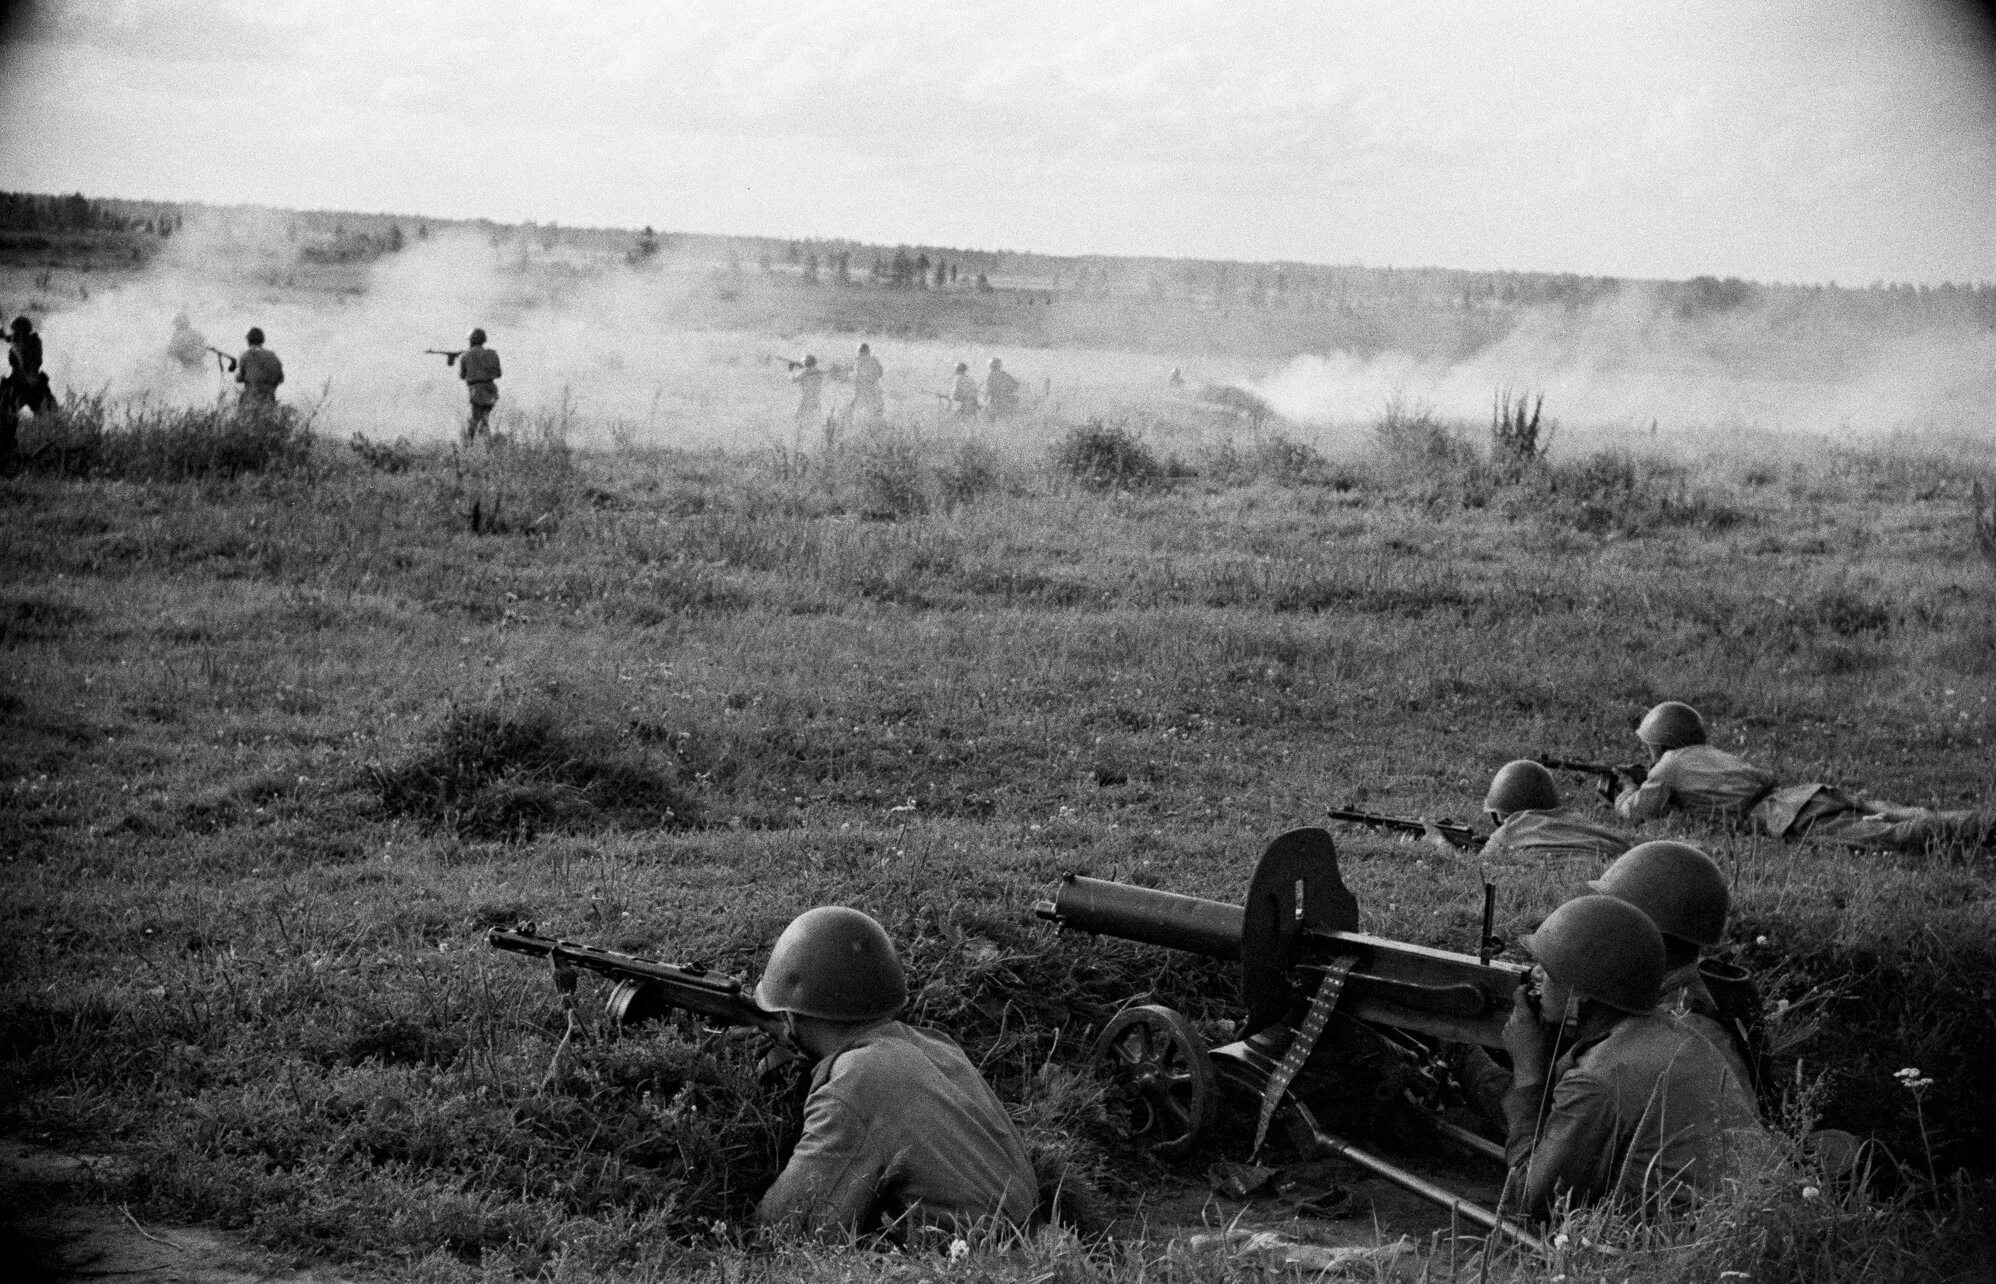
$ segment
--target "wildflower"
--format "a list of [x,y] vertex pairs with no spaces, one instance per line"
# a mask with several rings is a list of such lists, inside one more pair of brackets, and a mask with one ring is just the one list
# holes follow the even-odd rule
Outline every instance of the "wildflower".
[[1905,1067],[1895,1072],[1894,1076],[1907,1090],[1917,1093],[1931,1086],[1934,1081],[1931,1077],[1923,1076],[1917,1067]]
[[1559,1232],[1555,1237],[1553,1242],[1555,1248],[1563,1250],[1569,1246],[1570,1242],[1570,1238],[1565,1232]]
[[951,1242],[948,1252],[951,1261],[959,1261],[967,1257],[970,1252],[970,1247],[965,1239],[958,1237]]
[[1812,1185],[1803,1187],[1800,1192],[1801,1196],[1804,1200],[1811,1200],[1817,1198],[1821,1193],[1818,1187]]
[[1756,936],[1755,943],[1757,946],[1766,947],[1769,943],[1769,938],[1764,934]]
[[709,1229],[712,1236],[717,1239],[722,1239],[727,1236],[729,1228],[727,1223],[721,1219],[715,1219],[711,1224]]

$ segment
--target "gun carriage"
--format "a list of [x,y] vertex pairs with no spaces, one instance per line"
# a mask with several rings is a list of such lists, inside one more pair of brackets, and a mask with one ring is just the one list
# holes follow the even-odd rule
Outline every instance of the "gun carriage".
[[[1071,874],[1064,877],[1053,899],[1036,903],[1035,915],[1066,929],[1173,948],[1239,964],[1244,1038],[1207,1048],[1188,1021],[1170,1007],[1149,1004],[1128,1006],[1109,1021],[1095,1042],[1095,1066],[1109,1080],[1112,1096],[1128,1107],[1131,1135],[1166,1157],[1187,1153],[1212,1129],[1223,1098],[1259,1107],[1252,1147],[1258,1151],[1277,1108],[1287,1103],[1298,1139],[1362,1167],[1480,1225],[1537,1247],[1536,1240],[1495,1214],[1323,1130],[1297,1079],[1334,1080],[1336,1066],[1323,1064],[1332,1046],[1318,1042],[1334,1015],[1357,1021],[1413,1057],[1426,1053],[1420,1038],[1498,1048],[1526,967],[1491,959],[1494,898],[1486,885],[1481,955],[1456,954],[1359,932],[1357,899],[1341,878],[1333,841],[1322,829],[1302,827],[1272,841],[1254,871],[1245,904],[1239,905]],[[1494,1142],[1436,1118],[1438,1132],[1473,1151],[1502,1161],[1504,1151]]]

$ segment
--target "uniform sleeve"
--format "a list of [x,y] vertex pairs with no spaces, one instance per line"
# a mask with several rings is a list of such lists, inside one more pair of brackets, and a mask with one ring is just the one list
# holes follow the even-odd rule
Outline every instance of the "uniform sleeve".
[[270,359],[270,364],[272,377],[271,384],[273,388],[284,383],[284,374],[281,360],[273,354]]
[[1622,818],[1634,821],[1651,820],[1664,814],[1670,809],[1673,798],[1669,764],[1661,764],[1650,772],[1641,786],[1623,793],[1615,802],[1615,810]]
[[1552,1103],[1542,1122],[1535,1121],[1535,1103],[1522,1102],[1517,1090],[1504,1103],[1512,1131],[1506,1153],[1511,1170],[1503,1198],[1503,1211],[1528,1217],[1544,1217],[1564,1194],[1581,1203],[1590,1202],[1608,1190],[1616,1161],[1617,1124],[1615,1099],[1609,1088],[1581,1072],[1569,1072],[1554,1086]]
[[819,1235],[849,1235],[861,1229],[874,1208],[883,1174],[881,1166],[869,1153],[867,1121],[839,1097],[828,1091],[819,1091],[808,1101],[803,1135],[785,1168],[762,1198],[757,1209],[757,1220],[765,1226],[798,1229]]

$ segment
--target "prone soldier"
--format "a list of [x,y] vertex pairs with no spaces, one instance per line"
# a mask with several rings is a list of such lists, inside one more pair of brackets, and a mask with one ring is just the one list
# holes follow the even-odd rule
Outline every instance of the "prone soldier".
[[1537,761],[1520,759],[1508,762],[1493,777],[1482,806],[1496,828],[1483,848],[1484,855],[1541,858],[1583,855],[1612,859],[1629,850],[1632,840],[1618,831],[1583,819],[1566,806],[1552,774]]
[[1940,845],[1996,846],[1996,812],[1981,810],[1931,810],[1864,798],[1820,781],[1781,787],[1773,774],[1740,757],[1710,746],[1703,718],[1687,704],[1669,700],[1650,709],[1635,733],[1651,755],[1652,765],[1644,782],[1623,792],[1614,802],[1617,813],[1638,822],[1679,810],[1700,818],[1756,828],[1773,838],[1823,840],[1858,849],[1919,851]]
[[1022,1141],[1004,1108],[957,1045],[945,1036],[899,1022],[908,1000],[905,976],[891,940],[874,918],[848,907],[818,907],[794,919],[777,939],[755,995],[761,1007],[784,1014],[793,1044],[815,1058],[802,1136],[780,1175],[761,1199],[756,1217],[766,1226],[835,1238],[881,1231],[899,1239],[928,1228],[954,1233],[1001,1224],[1024,1227],[1037,1207],[1037,1180]]
[[1647,1216],[1711,1190],[1727,1175],[1735,1150],[1763,1136],[1747,1089],[1713,1046],[1656,1007],[1665,972],[1662,934],[1641,910],[1613,896],[1593,894],[1571,900],[1551,913],[1527,944],[1537,958],[1532,985],[1520,986],[1503,1037],[1513,1062],[1512,1083],[1503,1100],[1510,1171],[1501,1208],[1533,1219],[1550,1215],[1564,1198],[1579,1206],[1608,1200]]
[[276,403],[276,390],[284,380],[283,364],[275,353],[264,347],[265,335],[259,327],[251,327],[245,335],[247,346],[236,359],[236,380],[242,387],[238,404],[245,410],[273,409]]

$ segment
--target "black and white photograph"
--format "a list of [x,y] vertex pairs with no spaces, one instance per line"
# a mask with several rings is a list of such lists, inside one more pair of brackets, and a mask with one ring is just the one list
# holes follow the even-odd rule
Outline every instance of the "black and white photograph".
[[1996,1284],[1996,7],[1967,0],[1129,0],[591,0],[12,0],[0,14],[0,1265],[23,1284],[1269,1284]]

